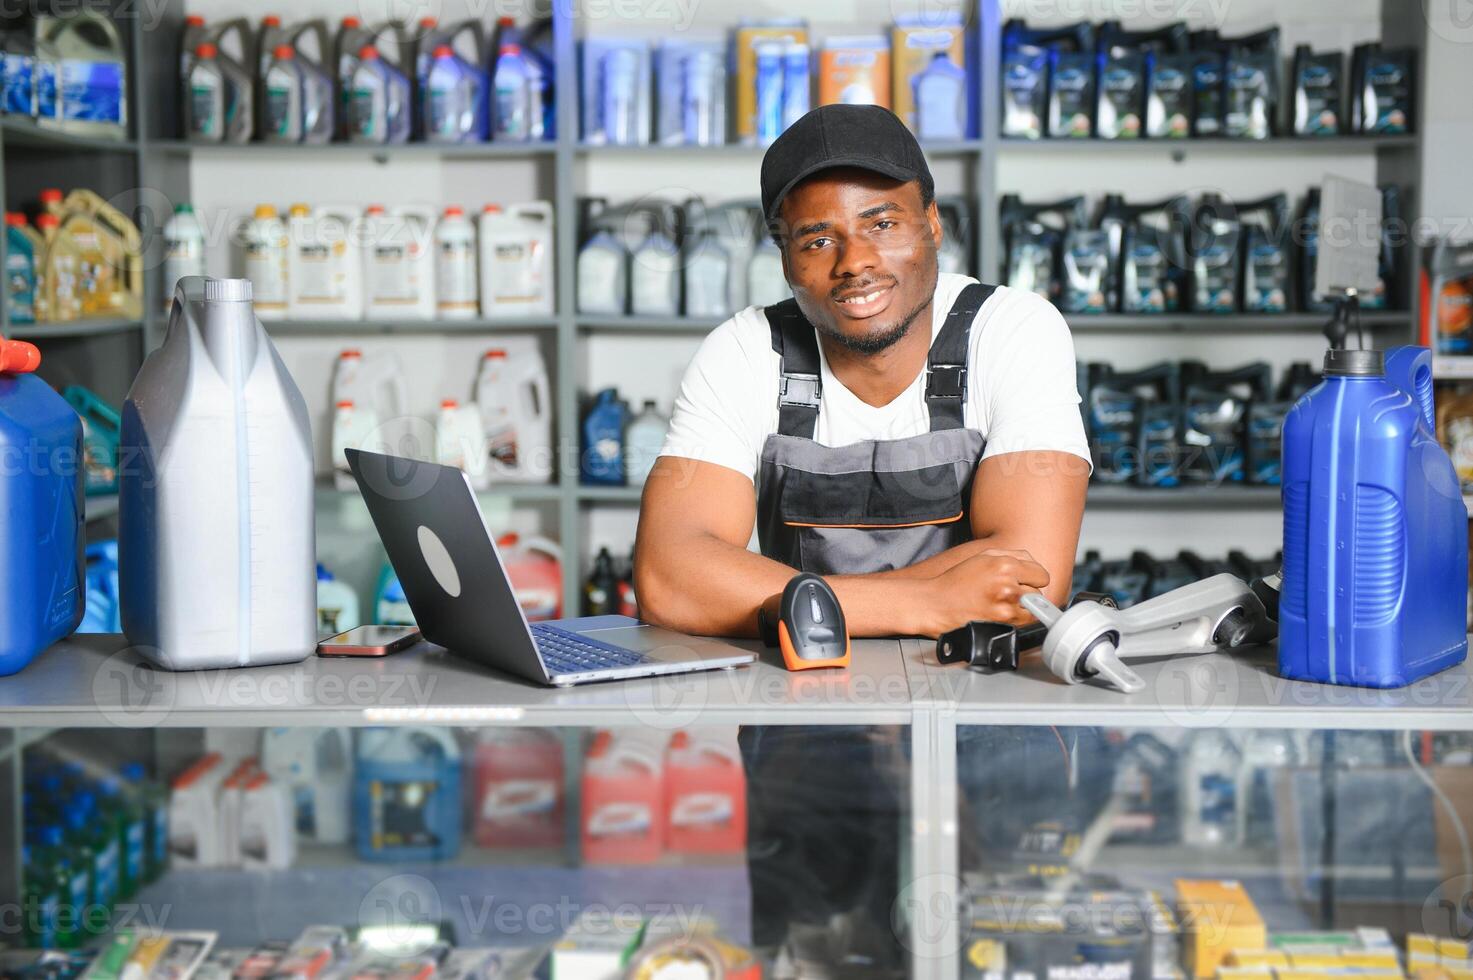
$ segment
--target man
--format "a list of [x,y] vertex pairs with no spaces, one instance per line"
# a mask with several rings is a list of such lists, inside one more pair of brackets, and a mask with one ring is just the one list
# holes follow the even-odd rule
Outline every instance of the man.
[[[972,620],[1028,621],[1019,596],[1038,590],[1059,604],[1067,598],[1090,468],[1067,324],[1049,303],[1027,292],[983,286],[964,276],[938,275],[937,252],[942,236],[931,175],[917,141],[891,112],[874,106],[829,105],[808,113],[769,147],[761,167],[762,206],[794,297],[771,308],[743,310],[707,336],[684,378],[666,443],[644,490],[636,548],[635,585],[645,619],[693,634],[755,636],[760,612],[773,615],[783,587],[798,569],[822,574],[835,587],[852,636],[934,636]],[[858,817],[869,857],[898,833],[880,819],[891,804],[855,801],[856,774],[877,764],[873,748],[833,730],[786,730],[787,748],[771,749],[775,728],[743,732],[754,804],[752,870],[758,943],[779,940],[777,915],[764,928],[763,913],[796,916],[792,866],[764,875],[775,848],[831,877],[856,854],[821,854],[811,845],[824,828],[772,844],[772,810],[805,794],[803,820],[827,804],[835,821]],[[874,910],[895,898],[881,882]],[[755,525],[761,554],[747,550]],[[847,791],[850,801],[824,799]]]

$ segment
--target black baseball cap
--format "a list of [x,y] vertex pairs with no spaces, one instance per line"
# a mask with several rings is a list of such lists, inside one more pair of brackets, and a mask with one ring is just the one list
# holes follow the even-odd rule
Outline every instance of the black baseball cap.
[[894,113],[875,105],[831,104],[812,109],[794,123],[773,142],[764,155],[760,178],[763,212],[767,221],[775,220],[783,200],[800,181],[822,170],[838,167],[852,167],[869,170],[902,182],[919,180],[924,198],[934,194],[934,181],[916,138]]

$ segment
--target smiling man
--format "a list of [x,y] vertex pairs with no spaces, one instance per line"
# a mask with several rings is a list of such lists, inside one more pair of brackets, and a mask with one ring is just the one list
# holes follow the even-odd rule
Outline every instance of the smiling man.
[[[1019,597],[1038,590],[1059,604],[1067,598],[1090,468],[1068,327],[1053,306],[1032,294],[937,271],[942,232],[931,175],[916,139],[888,109],[832,104],[807,113],[768,149],[761,170],[762,205],[794,297],[771,307],[745,309],[710,333],[686,372],[665,445],[644,490],[636,548],[635,583],[643,618],[690,634],[756,635],[760,614],[772,617],[785,584],[799,570],[822,574],[835,587],[852,636],[934,636],[972,620],[1028,621]],[[898,794],[906,762],[900,733],[805,726],[744,728],[741,737],[749,789],[749,862],[756,943],[775,947],[793,922],[829,923],[834,913],[853,913],[876,958],[894,965],[901,957],[888,926],[897,891]],[[755,528],[760,554],[748,549]]]

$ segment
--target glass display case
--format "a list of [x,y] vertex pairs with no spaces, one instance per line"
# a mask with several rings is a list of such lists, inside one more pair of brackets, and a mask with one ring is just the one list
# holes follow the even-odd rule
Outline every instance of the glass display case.
[[1133,695],[1059,681],[1028,660],[1013,674],[937,665],[932,642],[856,641],[849,671],[787,673],[769,653],[745,669],[553,691],[510,680],[432,648],[376,660],[313,658],[297,666],[170,674],[150,669],[114,636],[70,640],[0,688],[0,867],[5,945],[106,948],[120,930],[164,930],[188,951],[208,937],[207,977],[241,976],[300,938],[331,946],[324,961],[292,976],[474,972],[502,976],[620,976],[642,956],[727,957],[726,976],[993,978],[997,980],[1309,980],[1331,977],[1464,976],[1473,881],[1465,822],[1473,811],[1473,713],[1466,665],[1392,692],[1326,687],[1277,680],[1271,648],[1143,664],[1146,691]]

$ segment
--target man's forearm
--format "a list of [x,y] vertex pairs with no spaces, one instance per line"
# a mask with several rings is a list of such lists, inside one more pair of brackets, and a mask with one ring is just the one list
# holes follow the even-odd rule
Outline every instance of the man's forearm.
[[[691,540],[677,557],[665,553],[637,585],[643,615],[658,624],[692,634],[726,636],[756,636],[758,610],[767,602],[775,612],[776,598],[797,571],[788,566],[707,534]],[[923,621],[919,607],[925,597],[919,581],[898,571],[863,575],[825,576],[840,600],[851,637],[917,635]]]

